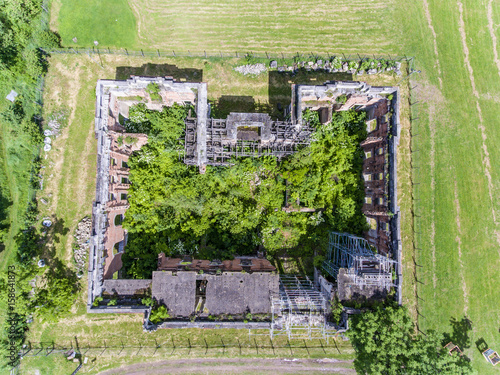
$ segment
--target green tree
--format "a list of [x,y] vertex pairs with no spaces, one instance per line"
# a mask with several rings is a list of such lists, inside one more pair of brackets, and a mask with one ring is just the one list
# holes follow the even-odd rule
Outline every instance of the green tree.
[[415,333],[413,322],[406,309],[399,306],[389,306],[385,307],[379,306],[372,311],[363,313],[352,318],[348,335],[356,352],[356,357],[354,364],[356,370],[359,374],[382,375],[403,374],[420,375],[441,373],[446,374],[472,374],[471,364],[465,356],[461,357],[454,355],[450,356],[443,348],[443,336],[434,332],[429,332],[426,336]]

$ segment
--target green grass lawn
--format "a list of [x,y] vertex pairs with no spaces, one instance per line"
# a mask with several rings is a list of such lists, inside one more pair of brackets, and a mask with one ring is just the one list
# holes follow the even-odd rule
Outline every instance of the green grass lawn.
[[[130,47],[135,45],[137,35],[136,22],[133,12],[126,0],[88,0],[84,1],[72,0],[63,0],[58,15],[58,25],[57,30],[61,36],[63,45],[68,46],[94,46],[94,41],[98,41],[100,47]],[[77,42],[72,41],[76,36]]]
[[[496,286],[500,280],[500,258],[498,237],[500,162],[498,115],[500,108],[500,73],[493,57],[493,39],[488,30],[487,1],[462,1],[462,15],[459,2],[428,1],[428,7],[431,24],[436,34],[437,55],[434,49],[434,41],[422,3],[409,6],[405,26],[408,31],[409,51],[417,56],[417,66],[424,73],[412,75],[412,86],[417,84],[414,101],[419,100],[413,132],[418,135],[413,140],[415,212],[416,249],[417,259],[417,287],[420,330],[445,330],[473,361],[474,368],[481,374],[498,373],[497,369],[486,363],[479,350],[483,344],[500,351],[500,314],[499,305],[500,291]],[[499,24],[500,9],[497,3],[491,1],[493,24]],[[460,323],[465,316],[471,321],[470,327]],[[498,28],[495,32],[498,41]]]
[[[393,10],[396,0],[373,0],[368,2],[359,0],[325,0],[271,2],[267,0],[221,0],[216,2],[205,0],[182,1],[176,0],[122,0],[98,1],[55,0],[52,25],[60,32],[64,46],[93,46],[93,41],[98,39],[100,47],[142,48],[146,50],[180,51],[243,52],[249,51],[258,52],[270,51],[281,52],[343,52],[369,54],[384,54],[394,51],[398,43],[393,37],[397,29]],[[79,39],[77,45],[71,41],[75,36]]]

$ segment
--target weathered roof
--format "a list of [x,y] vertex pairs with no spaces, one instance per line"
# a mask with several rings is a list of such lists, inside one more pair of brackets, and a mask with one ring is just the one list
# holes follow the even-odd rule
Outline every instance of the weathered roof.
[[239,272],[244,270],[248,272],[269,272],[277,270],[266,258],[246,257],[236,258],[232,260],[226,260],[221,262],[205,260],[200,260],[194,259],[189,262],[183,262],[181,258],[174,258],[166,257],[164,253],[160,253],[158,259],[158,271],[173,271],[194,271],[215,272],[219,270],[222,272]]
[[277,295],[279,291],[279,275],[272,273],[255,273],[225,272],[219,275],[201,274],[191,271],[180,271],[174,274],[167,271],[154,271],[153,278],[152,296],[161,303],[165,304],[172,316],[186,317],[196,312],[196,281],[206,281],[206,300],[204,305],[209,314],[215,315],[224,314],[242,314],[249,312],[253,314],[260,313],[270,313],[271,306],[270,301],[272,295]]
[[146,290],[151,287],[152,279],[108,279],[104,280],[103,287],[103,293],[106,293],[112,295],[128,296],[141,295],[145,294]]

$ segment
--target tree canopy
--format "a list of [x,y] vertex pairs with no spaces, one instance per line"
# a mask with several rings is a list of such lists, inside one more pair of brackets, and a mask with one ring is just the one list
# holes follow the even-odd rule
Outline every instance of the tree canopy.
[[[269,156],[233,159],[231,167],[207,166],[205,174],[200,174],[197,167],[184,165],[181,158],[184,124],[187,108],[176,105],[164,108],[161,112],[148,110],[142,104],[131,108],[130,123],[126,125],[128,131],[144,132],[150,135],[149,142],[129,159],[131,186],[128,197],[130,205],[123,225],[129,232],[129,243],[122,259],[129,276],[142,277],[151,271],[158,252],[162,251],[169,255],[189,253],[208,259],[219,258],[227,259],[237,254],[250,254],[263,247],[272,255],[285,248],[290,253],[311,255],[314,247],[326,238],[327,231],[333,229],[358,233],[364,230],[365,220],[361,212],[363,186],[361,178],[362,154],[359,144],[366,135],[365,113],[352,111],[334,113],[332,122],[326,125],[320,124],[317,112],[305,112],[306,119],[316,128],[311,145],[282,160]],[[299,212],[300,207],[313,208],[315,212]],[[286,201],[291,209],[283,211]]]
[[424,335],[415,333],[413,322],[406,309],[399,306],[389,306],[385,307],[378,307],[374,310],[352,317],[348,335],[356,352],[356,358],[354,362],[355,368],[359,374],[382,375],[402,374],[407,375],[443,374],[472,374],[472,368],[468,358],[454,354],[450,356],[447,350],[443,348],[443,335],[432,331]]

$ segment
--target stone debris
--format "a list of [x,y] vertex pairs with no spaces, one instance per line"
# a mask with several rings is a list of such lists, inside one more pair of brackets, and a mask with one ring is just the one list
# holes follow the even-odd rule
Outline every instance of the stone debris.
[[262,63],[257,63],[259,64],[247,65],[239,66],[233,69],[240,73],[244,75],[258,75],[266,71],[267,70],[264,64]]
[[48,219],[44,219],[42,223],[42,225],[46,227],[50,227],[52,225],[52,221]]
[[272,69],[276,69],[278,66],[278,64],[276,60],[272,60],[270,63],[270,68]]
[[86,262],[90,244],[91,231],[92,221],[90,217],[86,217],[78,223],[74,236],[75,240],[75,245],[73,246],[74,258],[77,270],[77,275],[81,277],[86,266]]
[[45,137],[44,139],[44,143],[47,144],[51,144],[52,141],[50,137]]
[[44,129],[44,136],[48,137],[49,136],[53,135],[51,130],[50,129],[46,129],[45,131]]
[[51,145],[49,144],[45,144],[44,147],[44,151],[47,152],[51,150]]

